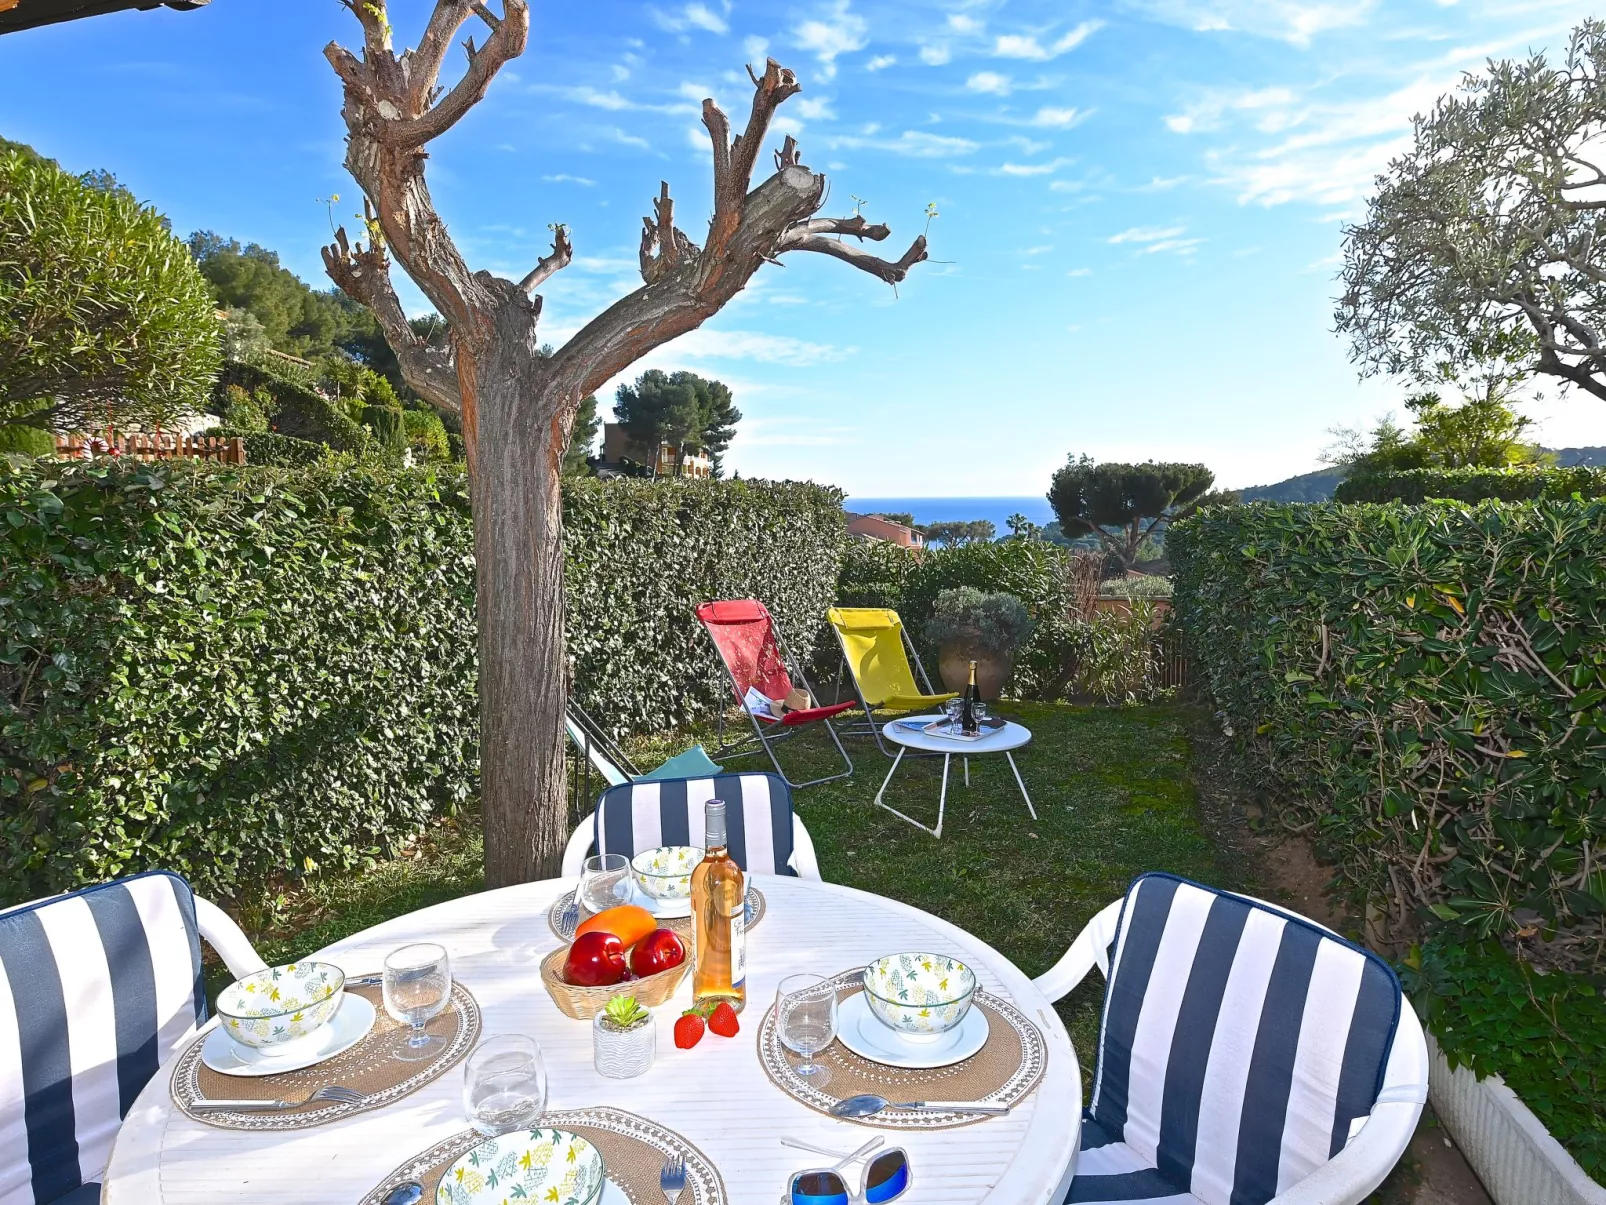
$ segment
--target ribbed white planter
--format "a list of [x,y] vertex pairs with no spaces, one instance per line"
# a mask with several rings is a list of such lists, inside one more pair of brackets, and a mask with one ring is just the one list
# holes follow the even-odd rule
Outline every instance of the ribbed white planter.
[[1429,1033],[1430,1073],[1430,1099],[1436,1112],[1497,1205],[1606,1205],[1606,1189],[1592,1180],[1538,1119],[1497,1075],[1480,1080],[1464,1065],[1453,1071]]

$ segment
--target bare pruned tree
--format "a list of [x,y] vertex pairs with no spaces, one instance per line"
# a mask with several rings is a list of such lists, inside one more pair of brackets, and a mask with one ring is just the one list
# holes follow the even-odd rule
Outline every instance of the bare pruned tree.
[[[570,262],[573,250],[567,230],[558,225],[551,250],[518,282],[469,268],[435,209],[425,179],[428,143],[453,127],[483,97],[500,67],[524,51],[529,33],[529,0],[504,0],[500,16],[476,0],[437,0],[417,48],[395,53],[385,0],[343,0],[363,28],[361,56],[332,43],[325,53],[343,84],[348,168],[366,195],[366,241],[350,242],[342,228],[323,258],[336,285],[373,312],[397,355],[406,381],[433,405],[460,416],[468,459],[474,517],[480,664],[481,778],[488,884],[503,885],[557,873],[566,834],[562,748],[565,700],[561,464],[580,400],[654,348],[702,324],[735,296],[763,264],[793,251],[831,255],[892,284],[928,255],[923,234],[896,260],[879,259],[859,244],[888,238],[890,230],[863,217],[816,218],[826,193],[826,179],[802,165],[795,140],[787,135],[768,178],[753,187],[753,174],[776,108],[801,89],[792,72],[770,60],[752,79],[755,94],[744,130],[733,137],[728,116],[709,98],[701,111],[712,142],[714,213],[701,246],[676,227],[669,184],[663,183],[639,242],[642,287],[613,303],[551,355],[539,354],[540,286]],[[421,338],[409,325],[389,276],[393,257],[449,324],[445,341]],[[472,19],[488,29],[482,46],[467,38],[468,67],[450,88],[439,83],[444,62],[457,33]]]

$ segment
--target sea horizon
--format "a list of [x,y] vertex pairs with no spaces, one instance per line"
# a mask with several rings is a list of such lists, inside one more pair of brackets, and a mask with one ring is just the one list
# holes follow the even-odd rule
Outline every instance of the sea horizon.
[[872,497],[850,496],[844,502],[845,509],[857,513],[881,514],[888,513],[910,513],[918,526],[941,522],[992,520],[998,536],[1008,535],[1007,520],[1013,514],[1023,514],[1032,522],[1042,526],[1054,521],[1055,516],[1045,497],[1039,494],[1028,496],[984,496]]

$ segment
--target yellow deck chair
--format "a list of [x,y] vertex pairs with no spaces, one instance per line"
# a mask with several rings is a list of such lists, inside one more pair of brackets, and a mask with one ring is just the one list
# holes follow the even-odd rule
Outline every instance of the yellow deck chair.
[[[945,701],[957,697],[955,692],[934,693],[929,678],[896,610],[877,608],[832,608],[828,609],[827,618],[837,636],[864,715],[842,730],[844,735],[872,735],[884,755],[893,756],[884,743],[873,710],[909,712],[940,708]],[[923,693],[916,683],[915,671],[924,687]]]

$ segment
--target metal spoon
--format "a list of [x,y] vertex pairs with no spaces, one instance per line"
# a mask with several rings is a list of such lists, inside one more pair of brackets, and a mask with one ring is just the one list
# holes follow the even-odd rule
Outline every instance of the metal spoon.
[[957,1112],[990,1115],[1007,1115],[1011,1106],[971,1102],[935,1102],[927,1101],[891,1102],[885,1097],[874,1094],[862,1094],[849,1097],[837,1102],[830,1107],[829,1112],[838,1117],[853,1119],[870,1116],[888,1108],[921,1112]]
[[423,1199],[424,1191],[421,1184],[416,1181],[409,1181],[394,1188],[383,1200],[382,1205],[417,1205]]

